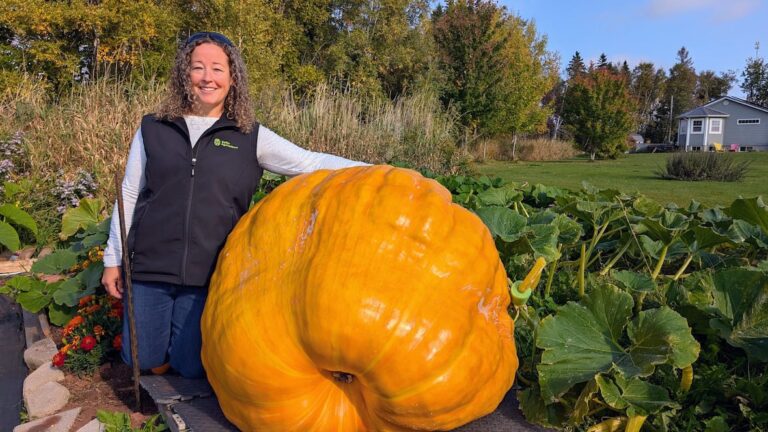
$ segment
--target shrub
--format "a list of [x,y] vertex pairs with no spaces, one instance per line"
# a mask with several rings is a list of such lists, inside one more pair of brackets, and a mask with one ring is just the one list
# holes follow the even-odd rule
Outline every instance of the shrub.
[[667,160],[666,167],[658,169],[656,174],[665,179],[695,181],[709,180],[714,181],[740,181],[748,171],[750,161],[736,161],[731,155],[711,152],[686,152],[672,154]]

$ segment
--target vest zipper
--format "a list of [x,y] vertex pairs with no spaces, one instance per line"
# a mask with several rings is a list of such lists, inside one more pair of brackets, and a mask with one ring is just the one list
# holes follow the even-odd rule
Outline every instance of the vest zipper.
[[186,277],[187,275],[186,270],[188,257],[190,238],[190,220],[195,177],[195,167],[197,159],[197,153],[199,141],[192,149],[191,170],[191,174],[190,187],[187,201],[187,205],[185,217],[185,236],[183,256],[181,276],[182,284],[186,286]]

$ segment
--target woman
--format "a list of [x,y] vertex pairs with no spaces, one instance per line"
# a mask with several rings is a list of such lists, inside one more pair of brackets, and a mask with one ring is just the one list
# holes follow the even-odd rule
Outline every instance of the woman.
[[[207,287],[219,250],[237,221],[246,211],[264,169],[289,176],[321,169],[334,169],[365,164],[329,155],[303,150],[254,122],[244,63],[238,50],[229,39],[219,33],[201,32],[190,36],[179,49],[169,85],[168,95],[155,114],[144,116],[132,142],[122,186],[132,268],[132,282],[140,368],[163,372],[169,365],[184,377],[202,377],[200,320],[207,293]],[[110,295],[122,299],[121,250],[118,213],[115,207],[104,264],[102,283]],[[131,358],[127,318],[123,327],[124,339],[122,357],[130,365]]]

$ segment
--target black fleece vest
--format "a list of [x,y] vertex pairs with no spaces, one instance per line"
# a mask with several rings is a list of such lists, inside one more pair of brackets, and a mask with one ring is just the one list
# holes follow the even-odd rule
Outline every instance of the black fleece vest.
[[204,286],[208,284],[219,253],[228,235],[240,217],[248,210],[251,197],[256,190],[263,172],[257,160],[257,145],[258,123],[249,134],[242,133],[233,121],[222,116],[200,138],[193,149],[186,124],[182,118],[171,121],[158,120],[153,114],[142,118],[141,129],[146,156],[145,176],[147,184],[138,197],[128,241],[132,262],[132,275],[135,280],[171,283],[190,286]]

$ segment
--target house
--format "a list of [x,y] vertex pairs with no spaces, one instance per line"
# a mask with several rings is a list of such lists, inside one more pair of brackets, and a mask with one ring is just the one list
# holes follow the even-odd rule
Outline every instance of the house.
[[710,151],[718,149],[738,151],[768,151],[768,109],[731,96],[725,96],[689,111],[678,116],[679,121],[678,134],[678,146],[685,151]]

